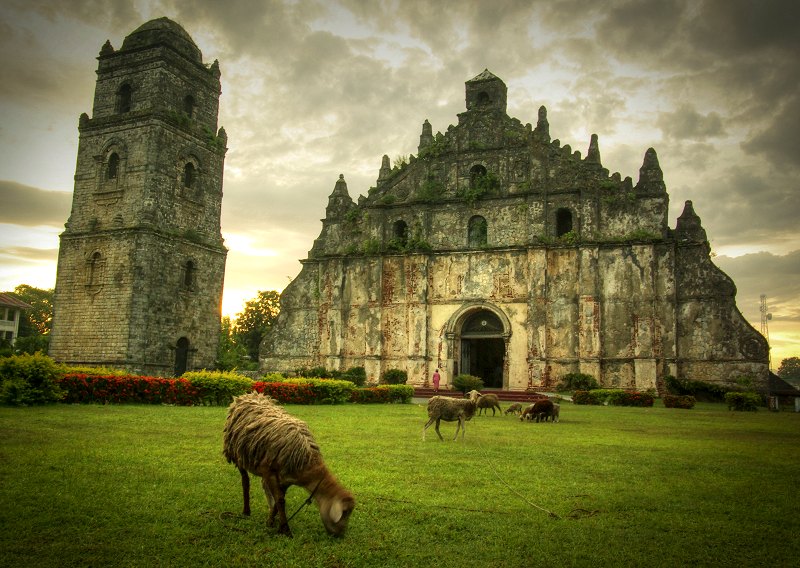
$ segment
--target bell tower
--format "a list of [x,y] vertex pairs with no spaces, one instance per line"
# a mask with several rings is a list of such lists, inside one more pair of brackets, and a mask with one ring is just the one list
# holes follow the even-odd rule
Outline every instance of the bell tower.
[[165,17],[149,21],[127,36],[118,51],[107,41],[100,51],[92,116],[81,114],[72,210],[60,240],[50,355],[63,363],[122,367],[137,373],[166,376],[182,374],[186,370],[213,367],[216,355],[226,254],[220,229],[223,169],[227,138],[223,128],[216,129],[221,88],[218,61],[204,65],[200,50],[181,26]]

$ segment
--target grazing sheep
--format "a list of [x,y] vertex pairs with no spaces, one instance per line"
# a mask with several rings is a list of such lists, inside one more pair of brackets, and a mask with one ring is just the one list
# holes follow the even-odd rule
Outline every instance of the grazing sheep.
[[521,414],[522,410],[522,404],[520,403],[513,403],[505,410],[505,414],[507,415],[512,413],[517,415]]
[[277,512],[279,520],[279,533],[291,536],[285,510],[285,491],[292,485],[302,486],[310,493],[319,509],[322,521],[329,535],[340,536],[345,532],[351,514],[355,506],[354,497],[336,479],[326,467],[319,448],[305,423],[287,413],[268,396],[256,392],[236,397],[229,407],[224,430],[223,455],[240,470],[244,502],[243,515],[250,515],[249,487],[250,483],[249,472],[262,478],[262,485],[270,506],[268,524],[273,526]]
[[[495,408],[502,412],[497,395],[490,394],[482,395],[478,390],[473,390],[468,393],[471,400],[475,401],[479,410],[479,415],[481,415],[484,409],[492,408],[493,416],[495,416]],[[488,409],[487,414],[488,416]]]
[[538,423],[541,419],[546,420],[547,416],[552,416],[554,404],[550,400],[544,399],[535,402],[527,407],[522,413],[520,417],[520,421],[529,420],[534,420]]
[[439,430],[440,421],[458,421],[458,423],[454,439],[457,439],[460,428],[462,432],[462,440],[464,439],[465,429],[465,422],[472,418],[476,409],[476,402],[470,399],[459,399],[441,396],[435,396],[428,400],[427,410],[429,418],[423,429],[423,439],[424,441],[427,428],[435,422],[435,430],[441,441],[444,441]]

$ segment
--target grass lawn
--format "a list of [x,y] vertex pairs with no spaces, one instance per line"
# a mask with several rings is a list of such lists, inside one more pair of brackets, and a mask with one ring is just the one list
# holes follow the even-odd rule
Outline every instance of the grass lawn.
[[[284,538],[265,526],[267,507],[257,479],[253,485],[253,516],[242,517],[239,473],[220,454],[225,407],[105,406],[58,405],[36,408],[0,408],[0,562],[0,566],[292,566],[315,567],[371,566],[594,566],[797,566],[800,527],[800,413],[730,413],[723,405],[701,404],[693,410],[576,406],[566,403],[557,424],[521,423],[511,416],[477,416],[468,424],[465,442],[453,442],[454,423],[442,423],[443,443],[430,428],[424,443],[420,435],[427,416],[422,405],[286,406],[287,410],[308,422],[333,473],[356,495],[357,505],[344,539],[329,538],[313,505],[289,522],[295,538]],[[308,495],[298,487],[288,492],[287,513],[292,514]]]

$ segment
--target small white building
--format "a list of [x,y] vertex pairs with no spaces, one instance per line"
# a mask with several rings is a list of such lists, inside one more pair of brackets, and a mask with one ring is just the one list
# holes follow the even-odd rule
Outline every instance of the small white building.
[[19,333],[19,324],[25,310],[31,310],[32,306],[22,301],[7,293],[0,293],[0,340],[8,341],[13,346]]

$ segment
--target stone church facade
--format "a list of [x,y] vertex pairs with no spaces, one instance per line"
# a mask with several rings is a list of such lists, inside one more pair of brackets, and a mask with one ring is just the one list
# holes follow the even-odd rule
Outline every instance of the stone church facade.
[[69,364],[109,365],[140,373],[163,375],[180,374],[187,369],[212,368],[216,357],[226,253],[220,230],[223,168],[227,139],[223,128],[217,129],[220,86],[219,64],[204,65],[200,50],[183,28],[165,17],[147,22],[125,38],[119,51],[108,42],[100,50],[92,117],[82,114],[79,123],[79,141],[72,210],[60,239],[50,356]]
[[264,371],[320,366],[335,370],[364,365],[368,376],[377,380],[390,367],[407,370],[410,383],[423,384],[438,367],[445,383],[461,372],[482,377],[487,387],[515,390],[552,388],[566,372],[593,374],[604,386],[641,389],[659,388],[665,375],[726,384],[745,376],[764,384],[768,374],[768,345],[736,308],[734,282],[712,263],[706,232],[688,200],[673,229],[668,224],[668,196],[655,150],[646,150],[637,183],[603,168],[597,138],[593,134],[586,156],[551,138],[545,107],[540,108],[535,128],[506,115],[507,85],[487,70],[466,83],[466,111],[458,114],[458,123],[434,135],[428,120],[423,124],[417,155],[393,167],[384,155],[375,187],[354,203],[342,175],[330,195],[322,228],[297,276],[282,293],[280,315],[273,331],[262,345],[260,367]]

